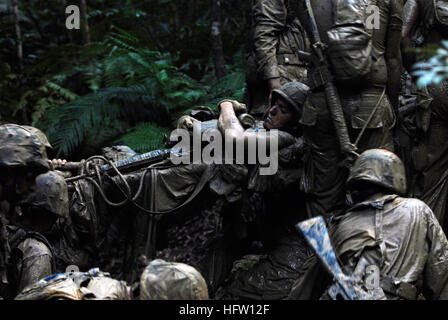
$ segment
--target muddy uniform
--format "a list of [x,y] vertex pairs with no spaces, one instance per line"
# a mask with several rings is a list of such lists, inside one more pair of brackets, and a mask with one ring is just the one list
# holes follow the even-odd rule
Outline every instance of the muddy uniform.
[[[354,142],[376,104],[379,103],[379,107],[358,145],[359,151],[377,147],[393,150],[392,130],[395,120],[393,109],[398,103],[398,94],[400,75],[400,61],[395,58],[399,55],[400,32],[402,24],[402,1],[398,0],[378,1],[378,6],[380,10],[380,29],[373,29],[373,64],[371,74],[371,84],[359,87],[337,85],[351,142]],[[316,80],[309,80],[312,91],[309,100],[305,105],[301,122],[304,127],[304,142],[309,146],[311,151],[305,161],[306,165],[306,177],[305,192],[309,194],[310,198],[307,204],[307,211],[309,216],[337,214],[344,208],[345,191],[344,184],[348,173],[346,169],[338,164],[343,160],[339,147],[339,143],[326,100],[323,85]],[[321,38],[324,43],[328,43],[328,37],[326,31],[330,29],[333,23],[334,1],[328,0],[311,2]],[[305,1],[299,1],[300,6],[299,15],[300,19],[309,36],[311,34],[306,9]],[[308,73],[309,78],[318,79],[314,74],[318,71],[312,68]],[[386,86],[386,94],[380,102],[381,94]],[[393,43],[396,48],[390,52]]]
[[[383,278],[382,287],[389,299],[416,299],[418,292],[422,292],[427,299],[448,299],[448,242],[436,218],[430,208],[418,199],[402,198],[396,195],[388,195],[372,199],[361,203],[352,208],[348,213],[340,217],[335,218],[335,226],[331,231],[331,239],[336,251],[348,273],[352,273],[361,258],[365,258],[369,264],[377,265]],[[422,286],[417,288],[418,279],[422,281]],[[376,231],[381,229],[382,241]],[[380,214],[381,220],[376,219]]]
[[247,72],[246,76],[249,95],[249,109],[250,113],[258,117],[264,114],[269,109],[269,89],[267,80],[274,78],[280,78],[280,84],[282,85],[287,82],[296,81],[306,82],[306,67],[304,62],[299,59],[295,53],[296,50],[306,50],[309,46],[306,39],[305,34],[297,18],[297,1],[285,0],[254,0],[252,7],[252,45],[247,64]]
[[296,138],[295,143],[279,151],[279,168],[277,174],[270,176],[259,175],[257,169],[253,170],[248,183],[248,190],[250,207],[242,210],[252,210],[253,219],[248,222],[248,229],[253,228],[256,232],[247,234],[260,241],[263,245],[262,255],[248,255],[234,263],[234,271],[227,286],[223,290],[223,299],[249,299],[258,300],[263,299],[274,300],[283,299],[287,297],[294,283],[301,274],[301,265],[311,254],[303,238],[299,237],[294,225],[305,218],[304,198],[300,190],[303,168],[300,160],[303,153],[303,138]]
[[8,240],[11,249],[10,258],[8,264],[8,279],[9,283],[6,295],[3,297],[12,299],[27,286],[32,284],[43,278],[52,274],[55,272],[52,247],[45,237],[38,233],[34,232],[28,232],[18,227],[7,226]]
[[[372,289],[372,285],[383,291],[387,299],[400,299],[415,300],[421,292],[426,299],[448,299],[448,241],[431,209],[421,200],[403,197],[407,190],[404,164],[395,154],[383,149],[370,149],[361,154],[352,167],[347,182],[347,187],[356,203],[345,214],[334,218],[328,223],[330,238],[337,257],[345,273],[364,283],[366,288]],[[331,282],[321,264],[316,261],[306,261],[310,264],[303,276],[297,283],[291,293],[291,298],[298,299],[319,298],[322,289]]]

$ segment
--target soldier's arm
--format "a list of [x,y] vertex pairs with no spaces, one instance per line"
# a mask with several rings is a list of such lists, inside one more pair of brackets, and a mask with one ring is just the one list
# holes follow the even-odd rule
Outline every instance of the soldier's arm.
[[294,139],[292,135],[282,131],[276,131],[276,133],[269,132],[248,132],[244,130],[235,113],[232,103],[227,101],[220,104],[220,113],[218,123],[218,127],[223,136],[223,139],[231,139],[236,142],[239,139],[243,139],[245,149],[247,152],[249,140],[253,140],[257,142],[257,145],[263,143],[266,145],[266,150],[270,150],[271,143],[276,143],[271,139],[276,139],[278,143],[278,149],[280,149],[293,143],[294,143]]
[[419,8],[417,0],[408,0],[404,6],[403,13],[403,18],[402,43],[402,49],[403,63],[405,68],[410,71],[411,66],[415,63],[416,59],[415,52],[411,52],[412,45],[411,40],[417,26],[419,15]]
[[396,111],[399,105],[400,78],[402,71],[402,65],[400,45],[403,21],[403,0],[394,0],[389,3],[391,3],[387,35],[386,52],[386,60],[388,71],[387,93],[394,108]]
[[254,13],[254,49],[258,70],[264,80],[276,81],[280,76],[278,68],[276,53],[278,42],[278,36],[285,26],[286,22],[286,8],[283,0],[256,0],[252,9]]
[[426,238],[428,242],[428,257],[424,272],[423,283],[424,294],[426,299],[448,300],[448,241],[439,223],[430,208],[425,205],[423,209],[427,217],[427,236]]
[[46,245],[39,241],[32,238],[27,238],[19,246],[23,253],[23,258],[17,267],[19,268],[18,293],[20,293],[25,287],[35,283],[41,279],[46,277],[54,273],[52,260],[53,258],[51,252]]

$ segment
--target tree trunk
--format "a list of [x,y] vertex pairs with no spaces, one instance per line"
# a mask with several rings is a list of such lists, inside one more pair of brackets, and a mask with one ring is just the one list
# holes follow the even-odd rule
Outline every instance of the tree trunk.
[[[17,43],[17,55],[19,70],[19,74],[20,96],[24,95],[23,94],[23,88],[24,84],[23,71],[24,66],[23,61],[23,45],[21,32],[19,20],[19,9],[17,0],[12,0],[12,4],[14,17],[15,28]],[[22,123],[24,124],[28,124],[28,118],[26,108],[25,106],[21,111]]]
[[212,12],[211,37],[211,41],[213,58],[215,69],[215,74],[218,79],[223,77],[226,75],[224,54],[223,50],[221,34],[221,15],[220,0],[212,0]]
[[15,28],[17,43],[17,55],[20,74],[22,74],[23,70],[23,48],[21,32],[19,21],[19,11],[18,4],[17,0],[12,0],[14,18]]
[[87,46],[90,42],[90,38],[88,21],[87,16],[87,5],[86,0],[81,0],[81,9],[80,7],[82,30],[83,40],[83,44]]

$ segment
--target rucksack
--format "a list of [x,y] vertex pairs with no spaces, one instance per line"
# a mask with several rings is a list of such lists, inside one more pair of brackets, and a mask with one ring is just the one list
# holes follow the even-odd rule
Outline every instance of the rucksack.
[[328,38],[328,46],[327,55],[332,68],[333,75],[336,81],[346,84],[362,84],[370,80],[369,76],[372,70],[373,56],[372,29],[367,27],[367,19],[369,15],[367,11],[370,5],[376,4],[376,0],[336,0],[335,22],[331,29],[327,32]]

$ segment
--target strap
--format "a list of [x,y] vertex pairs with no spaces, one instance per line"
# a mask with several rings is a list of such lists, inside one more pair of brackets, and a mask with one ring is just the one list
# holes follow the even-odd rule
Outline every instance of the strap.
[[381,256],[380,267],[382,267],[386,256],[386,250],[385,245],[383,239],[383,207],[381,206],[377,206],[376,208],[375,223],[375,241],[379,248],[380,248]]
[[386,87],[384,87],[381,95],[375,106],[369,116],[359,134],[354,144],[357,146],[365,131],[372,120],[384,96],[386,91]]
[[47,246],[50,251],[52,255],[52,268],[54,272],[56,270],[55,261],[55,254],[52,246],[48,240],[41,234],[37,232],[31,231],[26,231],[21,228],[19,228],[14,234],[11,238],[10,243],[12,249],[16,248],[21,242],[29,238],[32,238],[41,242]]

